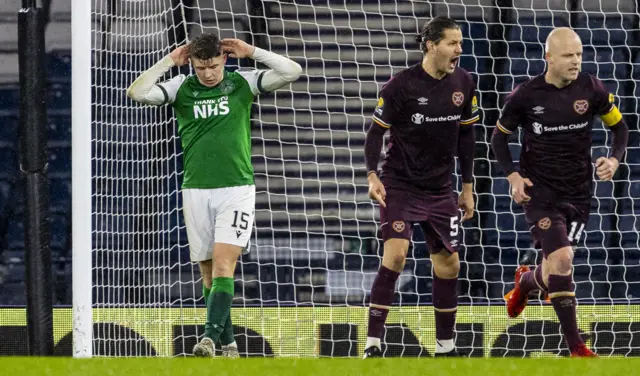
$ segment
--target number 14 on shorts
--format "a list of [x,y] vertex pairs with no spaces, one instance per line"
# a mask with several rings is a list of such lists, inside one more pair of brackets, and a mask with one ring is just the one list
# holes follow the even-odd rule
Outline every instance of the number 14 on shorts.
[[585,223],[579,223],[575,221],[572,221],[570,225],[571,227],[568,234],[568,238],[569,242],[576,243],[578,242],[584,229],[585,225]]

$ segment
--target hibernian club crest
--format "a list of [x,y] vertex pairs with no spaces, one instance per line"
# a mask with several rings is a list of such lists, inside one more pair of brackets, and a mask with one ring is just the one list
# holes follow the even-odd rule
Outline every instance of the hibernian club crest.
[[220,84],[220,91],[221,93],[226,95],[232,93],[235,89],[235,84],[230,80],[223,80]]

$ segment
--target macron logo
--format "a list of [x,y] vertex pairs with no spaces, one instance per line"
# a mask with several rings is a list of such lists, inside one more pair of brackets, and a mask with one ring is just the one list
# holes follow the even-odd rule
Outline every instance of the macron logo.
[[540,106],[537,106],[533,108],[534,112],[534,114],[543,114],[544,112],[544,107]]

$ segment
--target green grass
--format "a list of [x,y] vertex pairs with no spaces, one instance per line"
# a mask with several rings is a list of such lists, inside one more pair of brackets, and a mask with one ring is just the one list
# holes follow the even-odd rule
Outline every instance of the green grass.
[[640,367],[640,359],[469,359],[418,359],[404,358],[367,360],[353,359],[242,359],[238,360],[216,359],[187,359],[183,358],[165,359],[125,359],[121,358],[99,359],[42,358],[0,358],[0,368],[6,376],[49,375],[82,376],[117,375],[135,376],[150,375],[238,376],[283,375],[329,375],[352,376],[356,375],[381,376],[431,375],[446,376],[450,375],[489,376],[565,376],[630,375]]

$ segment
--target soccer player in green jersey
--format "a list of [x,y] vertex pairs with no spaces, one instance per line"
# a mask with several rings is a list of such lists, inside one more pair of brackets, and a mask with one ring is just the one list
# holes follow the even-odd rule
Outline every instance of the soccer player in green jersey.
[[[234,338],[230,314],[234,290],[234,274],[236,262],[249,240],[254,219],[255,205],[254,171],[251,162],[251,139],[250,124],[251,106],[256,95],[276,90],[297,79],[303,71],[299,64],[285,57],[250,45],[238,39],[220,39],[217,35],[209,33],[198,36],[189,44],[177,48],[137,78],[127,90],[127,95],[135,101],[151,105],[170,104],[174,107],[184,154],[183,209],[192,262],[198,262],[203,280],[203,292],[208,311],[204,338],[193,348],[194,355],[204,357],[213,356],[216,344],[222,346],[223,356],[235,358],[239,356]],[[239,70],[234,72],[224,69],[227,55],[237,58],[251,58],[268,66],[269,70]],[[195,75],[179,75],[165,82],[156,83],[172,66],[181,66],[191,62]]]

